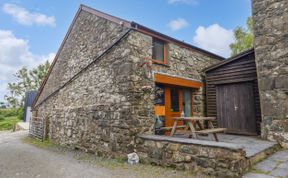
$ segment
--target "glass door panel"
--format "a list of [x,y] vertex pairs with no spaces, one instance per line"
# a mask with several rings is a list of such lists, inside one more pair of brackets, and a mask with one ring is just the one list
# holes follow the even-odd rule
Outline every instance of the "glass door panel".
[[179,89],[177,88],[171,88],[170,91],[171,104],[170,109],[171,112],[178,112],[180,111],[179,100]]
[[191,90],[189,89],[184,89],[183,96],[183,106],[185,117],[191,117],[192,115],[192,103]]

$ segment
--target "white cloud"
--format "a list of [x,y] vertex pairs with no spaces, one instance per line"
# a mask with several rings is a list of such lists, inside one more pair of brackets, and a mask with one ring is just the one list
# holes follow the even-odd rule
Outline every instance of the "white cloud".
[[168,0],[168,3],[171,4],[185,4],[194,5],[198,4],[198,1],[196,0]]
[[199,26],[196,31],[196,35],[193,37],[193,41],[195,45],[199,47],[217,54],[226,57],[230,56],[231,52],[229,45],[234,41],[234,39],[233,30],[227,29],[224,28],[217,24],[213,24],[208,27]]
[[172,31],[176,31],[184,28],[188,26],[189,24],[186,20],[182,18],[180,18],[170,21],[168,25],[169,27]]
[[13,4],[6,3],[3,7],[3,11],[8,14],[12,16],[17,22],[23,25],[30,26],[34,24],[39,25],[45,26],[45,25],[53,27],[57,26],[55,21],[56,21],[54,16],[48,16],[44,14],[35,12],[30,12],[24,8]]
[[13,74],[19,69],[23,66],[30,68],[34,67],[42,63],[48,59],[48,60],[52,61],[55,55],[54,53],[51,53],[47,55],[36,55],[32,53],[29,49],[29,41],[19,38],[15,37],[15,36],[12,31],[4,30],[0,30],[0,87],[1,85],[0,92],[0,101],[2,101],[5,94],[7,94],[6,88],[8,83],[15,80]]

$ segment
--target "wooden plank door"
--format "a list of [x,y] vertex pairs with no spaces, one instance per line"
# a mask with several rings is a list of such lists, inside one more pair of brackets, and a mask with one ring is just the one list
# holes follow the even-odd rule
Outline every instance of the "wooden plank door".
[[219,127],[223,127],[228,129],[228,131],[236,133],[243,134],[256,135],[256,125],[255,106],[254,101],[253,82],[245,82],[243,83],[238,83],[221,85],[217,85],[216,89],[217,107],[217,119]]
[[[178,87],[169,86],[165,86],[165,113],[166,111],[165,118],[165,127],[172,127],[173,125],[173,117],[180,117],[183,108],[182,107],[183,100],[182,89]],[[180,121],[179,124],[180,125],[181,125]]]

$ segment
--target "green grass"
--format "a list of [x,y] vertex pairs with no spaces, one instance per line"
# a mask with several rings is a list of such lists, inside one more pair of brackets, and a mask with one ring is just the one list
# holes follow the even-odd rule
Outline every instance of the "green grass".
[[254,167],[251,171],[251,172],[259,174],[263,174],[268,175],[269,173],[269,171],[258,170],[255,168]]
[[33,138],[26,136],[28,137],[25,137],[21,140],[25,143],[27,143],[39,148],[53,148],[57,146],[58,145],[56,145],[49,140],[45,140],[42,142],[41,140]]
[[16,124],[17,123],[21,121],[19,115],[23,113],[20,113],[20,109],[0,109],[0,131],[8,130],[12,130]]
[[2,120],[0,120],[0,131],[8,130],[12,130],[14,126],[15,124],[16,126],[16,123],[20,122],[20,121],[17,116],[11,116],[9,117],[4,117],[4,119]]

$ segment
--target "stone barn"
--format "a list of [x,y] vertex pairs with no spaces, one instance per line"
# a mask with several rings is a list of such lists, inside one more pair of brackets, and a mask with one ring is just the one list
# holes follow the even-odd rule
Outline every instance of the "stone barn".
[[204,96],[202,73],[203,69],[224,59],[214,54],[157,32],[134,22],[127,21],[98,11],[88,7],[81,5],[62,43],[58,52],[33,104],[33,108],[39,116],[43,116],[49,124],[49,136],[54,142],[75,147],[104,155],[125,154],[133,152],[135,145],[135,135],[147,132],[154,122],[154,109],[162,111],[164,125],[168,127],[172,125],[172,117],[179,116],[184,112],[186,116],[204,116]]
[[[155,31],[137,23],[124,20],[82,5],[75,16],[33,103],[34,115],[45,119],[45,130],[52,141],[59,144],[71,146],[101,155],[112,156],[125,155],[136,150],[142,161],[189,170],[201,170],[207,174],[222,177],[239,177],[256,162],[264,158],[279,148],[278,142],[286,148],[288,142],[287,112],[288,105],[287,78],[287,11],[288,4],[285,0],[275,1],[252,0],[255,32],[255,43],[254,50],[247,51],[226,61],[222,61],[224,58]],[[220,142],[187,138],[148,134],[156,119],[161,121],[162,127],[170,129],[176,117],[207,116],[217,116],[219,125],[241,133],[257,135],[261,133],[262,137],[276,142],[271,142],[243,136],[223,134]],[[244,95],[250,99],[243,104],[252,112],[243,115],[245,125],[240,127],[241,119],[235,117],[235,113],[230,113],[238,123],[237,127],[232,127],[227,115],[218,115],[217,105],[223,106],[227,103],[217,101],[217,89],[223,101],[225,90],[236,94],[228,94],[240,98]],[[228,74],[224,76],[222,72],[227,67],[237,73],[237,78]],[[207,107],[204,74],[205,68],[207,76]],[[233,103],[234,110],[238,111],[239,107]],[[174,123],[171,136],[176,129]]]

